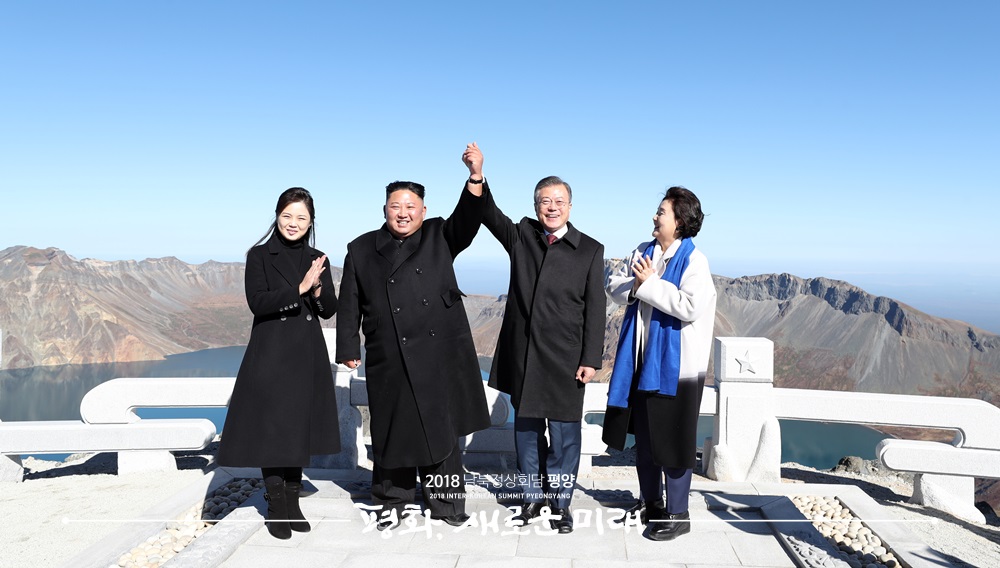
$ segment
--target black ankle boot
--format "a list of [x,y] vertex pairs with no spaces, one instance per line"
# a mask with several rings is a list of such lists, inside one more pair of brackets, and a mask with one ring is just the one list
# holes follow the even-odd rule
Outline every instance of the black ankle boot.
[[300,493],[303,487],[301,482],[289,482],[285,481],[285,492],[290,530],[298,532],[310,532],[311,528],[309,524],[306,520],[300,508],[299,503]]
[[276,481],[268,477],[265,481],[265,487],[266,491],[265,498],[268,504],[267,513],[267,519],[265,523],[270,534],[274,537],[282,540],[291,538],[291,529],[289,524],[288,505],[285,491],[285,482],[278,477]]

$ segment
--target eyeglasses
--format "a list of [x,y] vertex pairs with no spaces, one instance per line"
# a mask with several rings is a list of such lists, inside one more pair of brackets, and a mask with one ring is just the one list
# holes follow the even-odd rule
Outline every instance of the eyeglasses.
[[544,207],[549,207],[553,205],[557,208],[561,209],[570,203],[568,201],[561,199],[553,200],[547,197],[536,201],[535,204]]

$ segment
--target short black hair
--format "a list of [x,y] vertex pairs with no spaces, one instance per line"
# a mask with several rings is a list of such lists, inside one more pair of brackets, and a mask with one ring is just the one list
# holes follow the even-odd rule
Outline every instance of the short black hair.
[[677,237],[682,239],[696,236],[700,231],[704,217],[699,200],[695,194],[683,186],[675,186],[669,188],[662,199],[671,201],[675,221],[678,225],[677,232]]
[[394,181],[386,186],[386,199],[394,192],[402,190],[407,190],[412,192],[422,199],[424,199],[425,191],[424,186],[418,183],[409,181]]
[[570,202],[572,202],[572,190],[569,184],[557,176],[549,176],[540,180],[536,185],[534,192],[534,200],[537,204],[541,190],[547,187],[558,185],[562,185],[566,188],[568,196]]

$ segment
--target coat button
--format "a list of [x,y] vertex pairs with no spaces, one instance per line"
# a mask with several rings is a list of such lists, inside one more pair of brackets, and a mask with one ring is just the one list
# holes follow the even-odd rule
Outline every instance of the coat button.
[[297,302],[293,304],[292,307],[298,307],[298,303]]
[[395,282],[395,280],[391,278],[390,278],[388,282],[390,284],[394,284]]
[[280,321],[286,321],[287,317],[286,316],[282,316],[280,319]]
[[397,307],[393,309],[393,313],[397,314],[400,313],[401,309],[402,308]]
[[422,274],[422,269],[418,268],[415,271],[417,275]]
[[427,299],[423,299],[422,301],[422,305],[426,306],[429,305],[429,301]]
[[433,337],[435,336],[435,332],[434,330],[430,330],[429,333],[430,336]]
[[406,337],[402,337],[401,339],[401,343],[405,345],[407,343],[407,339]]
[[307,314],[305,319],[307,320],[305,321],[312,321],[312,317],[311,314]]

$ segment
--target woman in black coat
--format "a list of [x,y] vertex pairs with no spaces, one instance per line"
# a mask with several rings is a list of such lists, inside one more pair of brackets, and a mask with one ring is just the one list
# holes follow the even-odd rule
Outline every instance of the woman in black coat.
[[311,246],[315,214],[313,200],[307,189],[291,188],[280,194],[276,209],[276,219],[262,241],[248,251],[245,278],[247,302],[254,315],[251,336],[234,386],[217,460],[222,466],[261,467],[268,503],[268,531],[277,538],[289,539],[292,531],[307,532],[311,530],[298,505],[303,467],[308,465],[311,455],[329,454],[341,451],[335,391],[329,356],[318,318],[328,319],[336,313],[337,301],[326,256]]
[[692,238],[699,233],[704,218],[699,199],[688,189],[676,185],[667,191],[653,217],[653,240],[638,244],[621,271],[609,277],[606,290],[615,303],[628,306],[622,324],[614,368],[610,381],[603,440],[615,449],[623,450],[627,431],[635,434],[637,453],[636,466],[641,498],[618,522],[636,518],[649,525],[648,538],[659,541],[670,540],[691,531],[688,498],[696,453],[697,424],[712,342],[717,296],[707,258],[695,247]]

